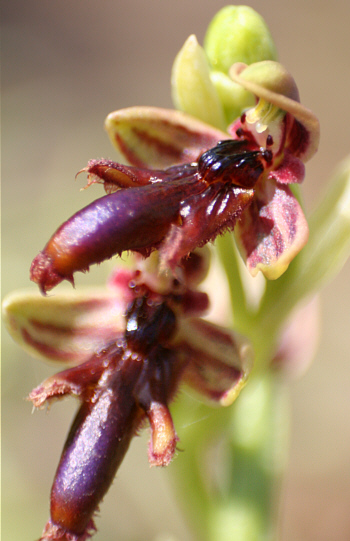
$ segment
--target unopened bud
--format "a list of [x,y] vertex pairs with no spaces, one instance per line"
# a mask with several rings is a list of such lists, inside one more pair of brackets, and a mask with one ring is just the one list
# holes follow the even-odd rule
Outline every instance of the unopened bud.
[[227,74],[231,65],[237,62],[243,62],[247,65],[264,60],[276,60],[277,56],[276,49],[270,32],[263,18],[253,9],[247,6],[234,6],[230,5],[223,8],[215,15],[208,28],[204,42],[204,48],[212,68]]

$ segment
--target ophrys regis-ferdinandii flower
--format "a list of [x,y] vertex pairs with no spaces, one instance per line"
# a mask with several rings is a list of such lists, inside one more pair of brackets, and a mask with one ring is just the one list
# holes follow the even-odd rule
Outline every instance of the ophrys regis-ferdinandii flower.
[[75,365],[49,378],[31,392],[29,398],[37,408],[67,395],[77,396],[81,403],[64,447],[51,492],[50,519],[43,532],[42,541],[83,541],[89,538],[95,529],[93,515],[109,487],[134,435],[148,422],[151,432],[148,456],[151,465],[165,466],[173,459],[178,439],[168,406],[182,383],[186,383],[205,398],[217,404],[230,405],[244,385],[252,366],[252,350],[248,342],[239,335],[200,318],[208,309],[208,296],[196,288],[207,270],[207,252],[202,250],[193,254],[182,263],[180,282],[169,274],[159,274],[157,253],[144,260],[139,255],[135,268],[118,268],[111,278],[107,291],[82,294],[73,292],[44,298],[38,294],[14,294],[4,301],[5,320],[11,334],[27,351],[42,358]]
[[89,266],[129,250],[148,256],[155,249],[159,250],[162,266],[175,272],[181,260],[194,250],[228,230],[234,230],[241,253],[252,275],[261,270],[267,278],[277,279],[308,240],[308,226],[300,205],[287,184],[300,183],[304,177],[304,164],[317,150],[319,138],[319,124],[314,115],[299,103],[299,94],[293,78],[279,63],[264,61],[249,66],[239,63],[233,66],[230,73],[233,79],[256,96],[257,105],[247,111],[229,127],[227,134],[183,113],[155,108],[135,107],[111,113],[106,120],[106,128],[112,141],[131,165],[125,165],[108,160],[93,160],[82,170],[88,174],[88,185],[97,182],[104,183],[107,195],[95,201],[77,213],[60,227],[32,263],[31,277],[44,293],[65,279],[73,283],[73,272],[88,270]]

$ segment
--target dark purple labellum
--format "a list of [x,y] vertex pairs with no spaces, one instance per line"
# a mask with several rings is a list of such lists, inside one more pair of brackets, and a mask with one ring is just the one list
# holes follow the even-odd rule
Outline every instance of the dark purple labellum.
[[69,532],[78,536],[84,533],[98,504],[108,489],[136,431],[144,415],[137,405],[132,391],[142,368],[142,363],[137,363],[128,358],[116,369],[111,369],[104,374],[103,381],[96,389],[93,397],[88,401],[83,402],[74,421],[64,448],[51,493],[51,519],[54,524]]
[[191,179],[182,179],[169,183],[162,183],[121,190],[98,199],[78,212],[58,229],[47,244],[45,248],[34,260],[31,267],[31,279],[39,285],[42,291],[46,292],[65,279],[73,282],[73,273],[77,271],[86,271],[91,264],[98,263],[126,250],[134,250],[146,254],[158,245],[167,233],[171,224],[177,221],[181,202],[183,198],[199,191],[203,188],[195,177]]

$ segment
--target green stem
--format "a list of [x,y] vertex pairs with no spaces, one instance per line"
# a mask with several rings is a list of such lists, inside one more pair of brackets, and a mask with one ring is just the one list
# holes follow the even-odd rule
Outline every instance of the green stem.
[[[197,403],[189,397],[183,397],[175,407],[175,416],[181,439],[181,447],[185,452],[181,454],[170,468],[182,506],[195,534],[196,541],[270,541],[276,537],[276,518],[279,480],[285,463],[288,421],[288,412],[286,408],[285,390],[273,372],[269,371],[253,379],[232,407],[215,410]],[[182,424],[191,412],[195,423],[190,422],[188,429]]]
[[261,310],[255,313],[249,308],[240,272],[238,258],[240,257],[236,248],[232,234],[227,234],[216,239],[216,244],[221,261],[227,277],[231,300],[235,330],[241,333],[251,340],[255,353],[255,370],[259,370],[266,367],[271,360],[277,334],[279,327],[282,322],[281,318],[273,322],[275,326],[273,326],[268,318],[265,318],[266,312]]
[[217,500],[212,509],[210,523],[211,541],[270,541],[277,538],[276,523],[277,525],[278,499],[281,474],[285,467],[287,443],[288,414],[285,398],[285,390],[271,371],[251,382],[232,409],[231,422],[228,428],[228,465],[226,469],[228,477],[228,485],[227,492]]
[[228,409],[215,409],[199,402],[185,393],[172,409],[173,416],[180,436],[179,448],[183,450],[169,469],[178,497],[177,499],[191,528],[195,535],[195,539],[199,541],[210,541],[208,525],[208,518],[211,512],[211,508],[214,503],[208,491],[207,467],[206,454],[210,443],[218,437],[218,427],[224,434],[228,424]]
[[235,329],[240,332],[244,333],[245,330],[250,327],[251,319],[251,313],[248,306],[239,268],[237,252],[231,232],[224,235],[217,238],[216,245],[221,262],[226,274],[230,292],[234,321]]

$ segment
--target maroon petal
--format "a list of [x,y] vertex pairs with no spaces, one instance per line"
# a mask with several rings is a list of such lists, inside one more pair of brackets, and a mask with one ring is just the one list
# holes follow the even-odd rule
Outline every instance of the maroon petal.
[[276,181],[282,184],[300,183],[304,180],[305,174],[305,167],[302,161],[291,153],[287,148],[284,152],[284,156],[282,162],[277,168],[269,172],[268,178]]
[[287,185],[280,185],[271,180],[265,182],[259,182],[252,204],[244,210],[235,230],[238,246],[250,272],[254,277],[260,269],[268,279],[276,279],[286,270],[290,262],[306,243],[308,238],[308,226],[300,205]]
[[40,408],[46,401],[54,399],[61,398],[67,395],[74,395],[84,400],[88,399],[107,365],[106,356],[106,351],[101,355],[95,355],[88,361],[78,366],[63,371],[48,378],[31,392],[28,398],[32,401],[35,407]]

